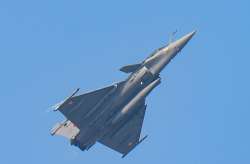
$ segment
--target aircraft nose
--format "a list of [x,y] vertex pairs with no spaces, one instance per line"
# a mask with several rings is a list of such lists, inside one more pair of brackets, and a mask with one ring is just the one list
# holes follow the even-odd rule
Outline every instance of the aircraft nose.
[[178,40],[173,43],[172,43],[175,48],[179,51],[184,47],[195,34],[196,33],[196,29],[195,31],[189,33],[184,36]]

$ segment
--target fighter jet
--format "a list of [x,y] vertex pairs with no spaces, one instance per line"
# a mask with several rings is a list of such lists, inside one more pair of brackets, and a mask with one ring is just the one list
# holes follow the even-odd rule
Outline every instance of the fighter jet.
[[103,88],[90,92],[84,94],[76,95],[79,89],[73,92],[73,94],[55,106],[54,110],[62,113],[66,117],[65,121],[56,125],[51,131],[51,135],[60,135],[69,139],[71,144],[79,148],[83,151],[88,150],[97,142],[101,143],[114,150],[122,154],[122,157],[124,157],[148,136],[141,137],[142,126],[146,110],[146,105],[145,100],[152,90],[161,83],[160,73],[164,68],[183,48],[195,34],[196,31],[189,33],[178,40],[169,42],[166,46],[158,49],[154,52],[142,62],[138,64],[126,65],[119,70],[130,75],[125,80]]

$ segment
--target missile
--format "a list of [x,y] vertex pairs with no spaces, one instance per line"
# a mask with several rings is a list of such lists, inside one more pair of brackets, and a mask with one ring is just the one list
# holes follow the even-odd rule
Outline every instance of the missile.
[[139,103],[140,101],[141,103],[141,100],[145,99],[148,94],[158,85],[160,84],[160,78],[158,78],[152,82],[141,91],[126,105],[125,106],[121,111],[121,112],[118,113],[112,121],[112,123],[113,125],[119,122],[123,118],[128,115],[134,110],[132,109],[137,109],[135,108]]
[[54,110],[53,108],[53,111],[57,111],[58,110],[66,104],[72,97],[76,95],[76,94],[80,89],[81,88],[77,88],[71,95],[72,96],[67,97],[66,99],[59,103],[53,106]]
[[147,135],[145,136],[136,143],[128,152],[122,155],[122,158],[124,158],[136,147],[145,140],[148,136]]

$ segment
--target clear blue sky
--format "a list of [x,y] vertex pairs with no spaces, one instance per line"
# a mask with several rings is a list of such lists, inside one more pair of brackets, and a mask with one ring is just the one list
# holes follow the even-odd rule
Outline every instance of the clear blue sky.
[[[250,22],[249,1],[238,0],[234,2],[226,0],[195,1],[165,0],[128,0],[124,1],[110,0],[105,1],[65,0],[45,0],[41,1],[27,0],[9,0],[0,2],[0,72],[1,78],[0,93],[1,110],[0,163],[35,163],[39,164],[50,163],[71,164],[94,163],[133,163],[206,164],[233,164],[238,163],[245,164],[250,163],[250,134],[249,130],[250,120],[250,91],[249,87],[250,79],[250,56],[249,52]],[[99,144],[95,145],[89,152],[81,152],[77,148],[70,146],[66,139],[59,137],[50,137],[49,130],[55,123],[63,120],[62,114],[58,113],[48,112],[48,108],[70,94],[75,88],[80,87],[83,92],[104,86],[124,79],[126,75],[118,71],[121,66],[137,63],[146,57],[155,49],[167,43],[169,34],[177,29],[177,38],[197,28],[198,33],[175,60],[167,66],[162,75],[162,83],[147,99],[148,108],[143,129],[143,134],[148,134],[149,138],[132,152],[127,158],[121,159],[119,154]]]

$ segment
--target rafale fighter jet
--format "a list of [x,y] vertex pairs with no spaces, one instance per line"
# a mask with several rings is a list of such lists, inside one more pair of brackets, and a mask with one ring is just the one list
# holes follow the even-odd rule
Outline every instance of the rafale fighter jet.
[[161,80],[159,74],[163,69],[182,49],[186,45],[196,32],[194,31],[177,40],[169,43],[156,51],[142,62],[138,64],[128,65],[121,68],[120,71],[130,74],[126,80],[107,87],[83,94],[77,95],[78,89],[70,96],[60,103],[53,107],[55,111],[59,111],[68,119],[62,123],[58,123],[51,131],[51,135],[60,135],[69,139],[72,145],[78,146],[81,150],[88,150],[97,142],[101,143],[112,149],[121,153],[124,157],[147,137],[147,136],[141,138],[141,131],[146,109],[146,105],[145,100],[147,96],[154,88],[160,84]]

